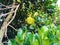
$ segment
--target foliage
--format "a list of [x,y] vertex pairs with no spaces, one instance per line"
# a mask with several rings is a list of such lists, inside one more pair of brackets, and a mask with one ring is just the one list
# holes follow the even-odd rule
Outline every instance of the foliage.
[[[60,36],[58,35],[60,35],[59,31],[60,33],[60,29],[59,26],[60,28],[59,22],[60,24],[59,18],[60,20],[59,16],[60,18],[60,12],[59,14],[60,11],[57,5],[56,4],[56,0],[28,0],[30,1],[26,0],[28,1],[22,0],[23,1],[19,0],[16,0],[21,3],[21,7],[20,7],[18,12],[17,13],[19,14],[16,14],[21,16],[18,18],[21,18],[17,20],[22,21],[23,21],[23,25],[21,21],[20,24],[18,21],[19,25],[20,25],[22,26],[18,28],[20,28],[18,31],[16,36],[14,40],[16,41],[16,45],[59,45],[60,43]],[[9,42],[13,43],[10,39],[8,42],[11,41]]]
[[13,45],[55,45],[53,44],[58,45],[60,44],[60,31],[58,27],[60,26],[60,25],[58,26],[55,28],[56,27],[51,27],[51,28],[48,26],[44,26],[40,28],[37,28],[38,32],[39,33],[35,32],[36,33],[30,32],[27,30],[24,31],[24,30],[20,28],[18,31],[16,36],[15,39],[11,40],[8,41],[9,44],[7,44],[10,45],[10,44]]
[[17,12],[17,15],[13,22],[10,24],[12,25],[17,29],[19,29],[16,36],[15,37],[15,38],[8,41],[8,45],[60,45],[60,24],[59,26],[60,22],[60,6],[59,8],[56,4],[57,0],[16,0],[16,3],[20,4],[20,6]]

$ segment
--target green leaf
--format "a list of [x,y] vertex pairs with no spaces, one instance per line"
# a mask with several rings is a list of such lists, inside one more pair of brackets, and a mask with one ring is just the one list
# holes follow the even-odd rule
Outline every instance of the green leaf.
[[29,32],[27,32],[24,40],[23,45],[30,45],[32,43],[33,37],[33,33]]
[[42,45],[49,45],[50,43],[49,39],[46,39],[42,40]]
[[17,33],[16,39],[17,43],[21,45],[22,44],[24,40],[26,35],[26,30],[25,32],[20,28]]
[[47,32],[48,31],[48,27],[47,26],[43,26],[42,25],[41,30],[43,30],[43,32]]
[[28,40],[32,41],[33,37],[33,34],[30,32],[28,32],[26,36],[28,39]]
[[16,35],[15,41],[16,39],[16,41],[19,45],[23,45],[22,44],[24,40],[20,40]]
[[12,39],[8,41],[8,45],[18,45],[16,41],[13,39]]
[[20,28],[17,33],[17,37],[20,38],[21,41],[23,33],[23,30]]
[[58,25],[57,28],[57,30],[60,30],[60,25]]
[[53,31],[49,31],[47,37],[48,35],[48,38],[52,43],[55,39],[55,35],[51,32]]
[[20,28],[17,33],[17,37],[21,40],[23,40],[25,36],[26,32],[25,30],[25,32]]
[[56,32],[56,36],[59,40],[60,38],[60,30],[57,30]]
[[42,42],[39,35],[36,33],[35,32],[33,39],[33,45],[42,45]]
[[41,37],[42,40],[44,36],[44,30],[42,30],[39,28],[38,27],[38,32],[40,37]]

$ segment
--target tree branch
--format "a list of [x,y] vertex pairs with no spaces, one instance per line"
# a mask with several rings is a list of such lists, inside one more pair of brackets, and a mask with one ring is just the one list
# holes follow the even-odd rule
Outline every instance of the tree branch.
[[[4,35],[4,33],[7,33],[5,31],[7,31],[5,29],[13,20],[15,18],[16,15],[16,12],[17,12],[19,5],[17,5],[16,9],[14,8],[11,9],[10,14],[6,17],[6,19],[5,19],[4,23],[2,25],[0,30],[0,43],[2,43],[2,39]],[[14,12],[14,16],[12,15],[13,14],[13,11],[16,11]],[[15,5],[13,4],[14,7]],[[13,18],[11,19],[11,17]],[[13,17],[12,17],[13,16]],[[10,19],[11,19],[11,20]]]

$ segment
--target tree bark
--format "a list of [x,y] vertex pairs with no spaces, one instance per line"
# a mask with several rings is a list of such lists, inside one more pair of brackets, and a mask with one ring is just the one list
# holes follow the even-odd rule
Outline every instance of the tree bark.
[[[6,28],[7,23],[8,23],[12,16],[13,12],[15,8],[12,8],[9,15],[7,16],[2,25],[0,31],[0,45],[2,44],[2,41],[4,34],[7,30],[5,30]],[[13,6],[14,6],[14,5],[13,4]]]

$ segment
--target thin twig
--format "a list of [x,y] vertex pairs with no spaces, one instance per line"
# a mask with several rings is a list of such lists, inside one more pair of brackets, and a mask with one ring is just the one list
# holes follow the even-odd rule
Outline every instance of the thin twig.
[[[9,14],[11,13],[9,11],[8,13],[2,14],[0,14],[0,18],[8,15]],[[14,12],[14,11],[13,10],[13,12]]]
[[16,11],[18,10],[19,5],[18,5],[15,10],[14,15],[10,21],[8,23],[7,25],[6,23],[5,27],[4,25],[1,30],[8,26],[13,20],[14,19],[16,15]]
[[0,4],[1,5],[5,7],[8,8],[12,5],[7,6],[1,3]]
[[13,6],[11,5],[7,6],[1,3],[0,4],[0,5],[6,7],[4,8],[0,8],[0,10],[11,9],[11,8],[15,8],[17,6]]
[[12,7],[0,8],[0,10],[4,10],[14,8],[17,6],[13,7]]
[[12,26],[13,25],[7,25],[9,26],[15,30],[15,31],[19,31]]
[[6,26],[7,26],[12,22],[16,15],[16,13],[18,9],[19,5],[16,7],[15,13],[14,11],[14,16],[12,18],[8,23]]

